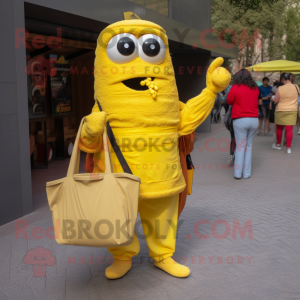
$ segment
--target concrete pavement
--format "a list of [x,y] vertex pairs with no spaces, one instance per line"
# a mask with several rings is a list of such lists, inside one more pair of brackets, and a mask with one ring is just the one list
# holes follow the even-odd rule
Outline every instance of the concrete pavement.
[[[0,300],[12,299],[37,300],[83,299],[87,300],[102,299],[108,300],[113,299],[217,299],[236,300],[257,299],[300,299],[300,241],[299,237],[300,223],[299,215],[300,211],[300,136],[295,135],[291,155],[287,155],[284,149],[278,151],[271,149],[272,137],[254,137],[252,178],[238,181],[233,178],[233,171],[226,166],[228,142],[230,136],[222,124],[216,124],[211,134],[197,134],[197,139],[192,157],[196,168],[194,177],[193,194],[188,197],[187,204],[180,219],[175,257],[177,261],[190,267],[191,275],[185,279],[175,278],[154,267],[148,256],[148,249],[144,239],[140,239],[141,249],[140,254],[134,258],[132,270],[122,279],[110,281],[105,278],[104,271],[111,261],[111,256],[106,249],[82,247],[62,246],[43,235],[41,239],[33,238],[30,230],[39,226],[45,232],[47,228],[52,226],[51,214],[47,205],[46,193],[41,188],[35,196],[35,212],[23,218],[28,224],[28,239],[22,236],[15,237],[15,222],[0,227]],[[51,250],[43,254],[48,264],[46,268],[38,268],[25,258],[29,250],[44,247],[42,251]],[[34,233],[38,238],[40,232],[37,228]],[[39,175],[33,170],[33,178]]]

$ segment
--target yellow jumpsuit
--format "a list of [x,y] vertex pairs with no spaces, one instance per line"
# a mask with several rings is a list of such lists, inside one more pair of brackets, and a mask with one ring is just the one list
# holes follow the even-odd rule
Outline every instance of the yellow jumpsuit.
[[[190,134],[205,120],[212,110],[217,93],[226,88],[230,81],[230,74],[225,70],[219,67],[223,61],[220,57],[211,65],[207,78],[207,88],[199,95],[184,104],[179,101],[173,68],[168,46],[168,40],[164,30],[159,26],[150,22],[137,20],[119,22],[108,26],[99,36],[96,52],[95,67],[95,100],[99,100],[104,111],[100,113],[96,102],[91,115],[87,116],[81,135],[80,149],[88,153],[94,153],[94,172],[104,172],[104,152],[101,152],[102,136],[105,120],[109,121],[120,148],[134,175],[141,178],[139,210],[150,256],[156,261],[171,257],[175,250],[176,233],[177,229],[178,195],[185,187],[185,182],[181,169],[178,148],[178,138],[182,135]],[[115,64],[109,59],[106,50],[107,45],[113,35],[129,32],[137,38],[149,32],[158,35],[166,45],[166,52],[164,60],[156,68],[139,57],[125,65]],[[138,77],[143,78],[147,77],[154,78],[153,82],[158,89],[156,98],[152,97],[149,91],[141,91],[133,90],[124,85],[122,81]],[[107,249],[115,258],[121,260],[129,260],[139,252],[139,243],[136,234],[133,243],[123,247],[111,247]],[[124,172],[115,154],[111,148],[114,172]]]

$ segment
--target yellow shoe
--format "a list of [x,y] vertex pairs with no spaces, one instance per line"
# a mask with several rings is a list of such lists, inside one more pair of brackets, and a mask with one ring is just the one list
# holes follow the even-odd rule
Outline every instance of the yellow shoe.
[[131,268],[132,264],[131,260],[114,260],[113,264],[105,269],[105,276],[109,279],[117,279],[123,277]]
[[190,274],[190,270],[188,267],[181,265],[176,262],[170,257],[158,262],[154,261],[154,265],[159,268],[163,270],[169,274],[175,277],[182,277],[180,278],[186,277]]

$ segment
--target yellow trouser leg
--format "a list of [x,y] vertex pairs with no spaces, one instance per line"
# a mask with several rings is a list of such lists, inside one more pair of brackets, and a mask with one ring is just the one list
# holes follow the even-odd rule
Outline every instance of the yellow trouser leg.
[[156,261],[160,261],[168,257],[171,257],[175,251],[177,227],[178,211],[178,205],[179,195],[178,194],[168,197],[149,200],[145,200],[141,202],[139,210],[147,244],[149,249],[149,255]]
[[[180,277],[187,277],[190,273],[190,269],[177,263],[171,258],[175,250],[177,228],[178,208],[179,195],[177,194],[172,196],[163,198],[139,201],[139,210],[146,240],[149,250],[149,254],[154,260],[154,265],[173,276]],[[123,276],[131,269],[131,258],[139,253],[140,248],[137,236],[135,234],[133,243],[127,246],[119,247],[112,247],[108,248],[109,252],[112,253],[115,259],[114,263],[105,270],[108,279],[115,279]]]
[[131,260],[132,257],[137,255],[139,253],[140,249],[140,247],[138,239],[136,233],[134,235],[134,239],[132,243],[130,245],[118,247],[108,247],[108,251],[112,254],[115,260],[121,260],[125,261],[127,260]]
[[[175,250],[177,226],[178,210],[178,194],[169,197],[147,200],[143,200],[139,202],[139,210],[147,244],[149,249],[149,255],[156,261],[172,256]],[[129,245],[120,247],[109,247],[108,251],[113,255],[116,260],[130,260],[131,258],[139,253],[140,247],[137,235],[135,234],[133,243]]]

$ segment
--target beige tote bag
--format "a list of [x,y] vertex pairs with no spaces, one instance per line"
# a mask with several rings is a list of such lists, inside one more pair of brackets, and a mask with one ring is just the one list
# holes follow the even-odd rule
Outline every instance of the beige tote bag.
[[59,244],[84,246],[95,247],[108,247],[130,245],[133,241],[138,210],[140,178],[136,176],[124,173],[113,173],[112,163],[108,143],[107,134],[105,129],[103,136],[106,168],[104,173],[90,173],[78,174],[80,157],[80,151],[78,145],[81,131],[84,119],[82,119],[77,135],[68,170],[67,177],[47,183],[46,188],[48,200],[53,219],[55,238]]

